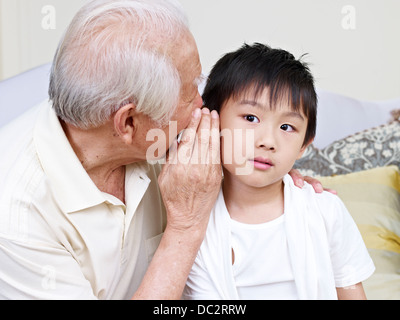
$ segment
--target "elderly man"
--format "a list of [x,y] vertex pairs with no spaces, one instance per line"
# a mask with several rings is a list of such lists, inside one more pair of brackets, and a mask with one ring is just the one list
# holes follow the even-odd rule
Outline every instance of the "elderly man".
[[[204,236],[210,212],[217,197],[221,179],[219,160],[219,115],[203,108],[197,85],[202,73],[196,44],[188,28],[186,18],[179,5],[171,0],[136,0],[114,1],[97,0],[89,3],[77,13],[59,45],[52,67],[49,93],[51,100],[31,110],[0,132],[0,147],[2,154],[0,169],[0,299],[127,299],[132,298],[179,299],[187,277]],[[147,139],[147,133],[156,127],[164,133],[168,159],[164,166],[148,164],[147,150],[154,141]],[[175,123],[178,132],[187,127],[179,147],[169,123]],[[191,152],[198,148],[206,152]]]

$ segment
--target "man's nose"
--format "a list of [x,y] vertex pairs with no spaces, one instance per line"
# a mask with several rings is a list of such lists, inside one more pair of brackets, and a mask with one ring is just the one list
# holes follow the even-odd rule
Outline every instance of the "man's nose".
[[197,92],[197,96],[195,98],[193,105],[193,111],[197,108],[201,108],[203,105],[203,101],[201,96],[199,92]]

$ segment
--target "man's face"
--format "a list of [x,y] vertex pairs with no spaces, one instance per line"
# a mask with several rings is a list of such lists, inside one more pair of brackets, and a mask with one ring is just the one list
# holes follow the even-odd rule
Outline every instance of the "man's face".
[[[191,33],[188,32],[175,43],[171,43],[168,51],[173,63],[176,67],[179,73],[181,81],[181,90],[178,104],[170,120],[170,124],[164,128],[160,128],[155,131],[156,141],[155,145],[147,139],[149,135],[150,130],[154,129],[155,125],[154,121],[149,121],[149,124],[144,126],[149,131],[141,133],[147,138],[139,140],[147,140],[143,147],[147,149],[146,160],[154,160],[162,157],[172,144],[178,134],[189,125],[193,111],[197,108],[201,108],[203,102],[198,90],[198,85],[201,78],[201,72],[202,70],[196,43]],[[153,152],[154,148],[158,152]]]
[[180,75],[182,84],[178,106],[171,118],[171,121],[177,121],[177,131],[178,133],[188,126],[191,118],[192,112],[197,108],[201,108],[203,103],[203,102],[198,90],[198,86],[201,75],[202,69],[196,44],[192,35],[188,32],[183,39],[180,39],[180,43],[174,48],[171,50],[173,51],[171,55],[174,62]]

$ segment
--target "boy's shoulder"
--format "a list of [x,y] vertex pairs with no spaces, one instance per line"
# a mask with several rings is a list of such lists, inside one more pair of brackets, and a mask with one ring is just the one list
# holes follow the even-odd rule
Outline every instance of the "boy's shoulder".
[[[323,219],[323,221],[328,234],[333,232],[336,230],[340,230],[344,228],[348,224],[355,224],[353,219],[350,213],[343,202],[340,197],[327,191],[323,191],[322,193],[316,193],[314,189],[310,186],[313,190],[314,206],[311,207],[310,213],[313,212]],[[312,215],[311,213],[310,219]]]
[[[344,204],[340,198],[336,195],[326,191],[324,191],[321,193],[317,193],[311,185],[305,182],[303,188],[299,188],[294,185],[292,178],[289,175],[284,178],[285,185],[289,184],[289,187],[285,189],[292,194],[289,196],[299,205],[303,204],[306,208],[303,213],[309,215],[316,214],[321,215],[325,220],[329,220],[334,219],[334,220],[341,219],[343,215],[349,215],[349,214]],[[287,195],[285,192],[285,197]]]
[[[342,201],[338,195],[332,193],[327,191],[323,191],[322,193],[318,193],[314,191],[314,195],[315,199],[319,204],[324,206],[327,205],[331,204],[330,205],[342,203]],[[311,184],[310,187],[312,188]]]
[[291,176],[290,175],[286,175],[283,180],[285,185],[289,187],[286,189],[299,194],[301,194],[304,199],[304,197],[313,198],[319,201],[320,201],[334,202],[341,201],[339,197],[336,195],[332,193],[327,191],[323,191],[322,193],[317,193],[313,187],[312,185],[305,181],[304,186],[300,188],[296,186],[295,185]]

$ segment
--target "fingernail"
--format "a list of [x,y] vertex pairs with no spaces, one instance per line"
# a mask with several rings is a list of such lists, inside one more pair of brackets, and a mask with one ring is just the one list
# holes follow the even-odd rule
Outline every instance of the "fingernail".
[[297,183],[296,183],[299,187],[303,187],[304,185],[304,180],[302,179],[297,179]]
[[205,114],[210,114],[210,110],[207,108],[202,108],[202,113]]
[[219,117],[218,112],[215,110],[214,109],[211,113],[212,118],[214,119],[218,119]]
[[194,118],[200,118],[201,116],[201,110],[198,108],[196,108],[193,112],[192,114]]

